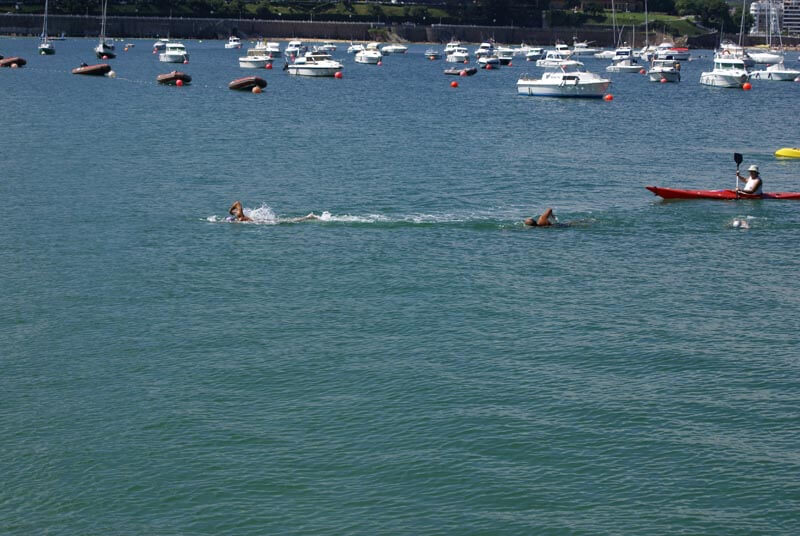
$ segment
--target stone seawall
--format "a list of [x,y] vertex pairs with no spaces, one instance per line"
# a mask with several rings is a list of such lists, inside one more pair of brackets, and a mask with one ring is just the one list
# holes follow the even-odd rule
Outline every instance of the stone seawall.
[[[613,37],[611,28],[596,27],[570,28],[542,28],[442,25],[435,24],[430,26],[406,24],[388,26],[380,22],[367,23],[293,21],[248,19],[172,18],[130,17],[109,17],[107,21],[107,37],[152,38],[169,36],[173,38],[224,39],[233,34],[244,38],[309,39],[331,39],[359,41],[394,39],[411,42],[445,43],[453,39],[473,43],[494,39],[498,43],[525,43],[544,46],[551,45],[559,41],[571,44],[574,37],[591,42],[596,46],[613,47]],[[49,15],[48,24],[51,35],[65,34],[70,37],[97,37],[100,29],[100,18],[96,16]],[[41,33],[42,15],[0,14],[0,34],[33,36]],[[696,48],[712,48],[720,41],[717,33],[689,39],[689,46]],[[658,43],[662,37],[651,31],[649,37],[650,43]],[[764,38],[754,39],[747,36],[745,40],[747,45],[759,44]],[[643,32],[636,31],[637,45],[643,44]],[[784,39],[785,44],[799,44],[800,39]],[[622,37],[631,43],[633,36],[629,33]],[[736,40],[737,36],[728,36]]]

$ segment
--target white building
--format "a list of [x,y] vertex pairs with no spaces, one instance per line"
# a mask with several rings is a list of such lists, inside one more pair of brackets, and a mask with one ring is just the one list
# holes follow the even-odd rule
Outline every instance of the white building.
[[784,0],[783,7],[783,29],[790,35],[800,35],[800,0]]
[[754,23],[750,30],[750,35],[775,35],[781,33],[783,27],[784,13],[784,1],[793,1],[791,0],[760,0],[753,2],[750,6],[750,13],[754,19]]

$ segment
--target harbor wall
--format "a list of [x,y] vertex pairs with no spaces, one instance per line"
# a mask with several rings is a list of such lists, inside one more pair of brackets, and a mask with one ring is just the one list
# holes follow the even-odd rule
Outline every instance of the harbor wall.
[[[136,17],[107,17],[107,37],[142,38],[170,37],[178,39],[224,39],[233,34],[243,38],[310,39],[333,39],[349,41],[392,40],[415,42],[446,43],[452,39],[474,43],[491,40],[502,43],[524,43],[546,46],[560,41],[571,44],[574,38],[589,41],[598,46],[610,47],[614,45],[611,28],[599,27],[565,28],[538,28],[503,26],[426,25],[404,24],[388,25],[378,22],[366,23],[266,20],[256,19],[170,18]],[[97,37],[100,30],[100,16],[49,15],[48,24],[51,35],[65,35],[69,37]],[[0,14],[0,34],[9,35],[35,36],[41,33],[42,15]],[[688,46],[695,48],[714,48],[719,41],[719,33],[688,38]],[[763,38],[745,36],[745,45],[754,45],[763,42]],[[800,38],[784,38],[784,45],[800,45]],[[648,36],[651,43],[659,42],[662,36],[652,31]],[[636,45],[641,45],[644,40],[643,32],[636,31]],[[633,35],[628,33],[622,37],[629,43],[633,42]],[[726,36],[738,41],[737,35]]]

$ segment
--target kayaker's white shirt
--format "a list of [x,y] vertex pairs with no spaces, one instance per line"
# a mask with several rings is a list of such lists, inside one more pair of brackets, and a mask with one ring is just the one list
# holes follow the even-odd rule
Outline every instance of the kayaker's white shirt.
[[757,178],[748,178],[747,182],[743,190],[748,193],[755,194],[761,194],[762,190],[761,186],[762,182]]

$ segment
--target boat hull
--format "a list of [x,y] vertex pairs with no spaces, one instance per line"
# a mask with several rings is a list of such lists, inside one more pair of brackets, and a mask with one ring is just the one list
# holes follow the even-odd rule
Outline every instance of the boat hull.
[[781,148],[775,152],[775,156],[779,157],[788,158],[800,158],[800,148],[790,148]]
[[54,55],[56,52],[55,48],[52,44],[46,43],[48,44],[43,44],[39,45],[38,50],[40,55]]
[[269,56],[247,56],[245,57],[240,57],[238,60],[240,68],[265,68],[267,64],[273,63],[273,58]]
[[747,83],[748,77],[746,74],[734,75],[724,75],[711,72],[705,72],[701,74],[700,80],[700,84],[716,87],[729,88],[741,88],[746,81]]
[[111,66],[108,64],[97,64],[95,65],[85,65],[71,70],[72,74],[84,75],[93,76],[102,76],[108,74],[111,70]]
[[570,98],[602,98],[611,83],[606,80],[588,83],[570,84],[555,84],[551,83],[543,84],[536,80],[531,81],[521,81],[517,83],[518,90],[518,94],[522,95],[533,96]]
[[672,83],[680,82],[680,72],[674,70],[672,71],[657,71],[651,70],[648,74],[651,81],[655,82],[659,82],[663,79],[669,82],[674,82]]
[[342,70],[342,66],[332,67],[317,67],[298,65],[289,65],[287,70],[290,75],[316,77],[332,77]]
[[647,186],[646,188],[654,194],[665,199],[699,199],[722,200],[750,200],[769,199],[800,200],[800,192],[777,192],[758,194],[746,194],[732,190],[692,190]]
[[751,79],[760,80],[785,81],[793,81],[800,76],[800,71],[790,70],[768,70],[755,71],[750,74]]
[[167,63],[183,63],[188,60],[188,54],[179,54],[159,53],[159,61]]
[[233,80],[229,84],[229,90],[250,91],[255,87],[264,88],[267,86],[267,81],[259,77],[252,76],[250,77],[245,77]]

